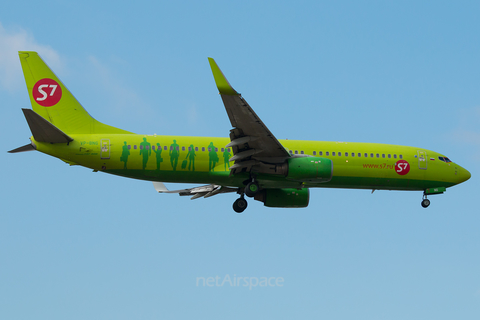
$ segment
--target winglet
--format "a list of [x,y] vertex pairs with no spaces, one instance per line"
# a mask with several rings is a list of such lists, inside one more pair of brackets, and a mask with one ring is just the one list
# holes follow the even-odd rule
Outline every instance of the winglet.
[[218,66],[213,58],[208,58],[212,71],[216,84],[220,94],[231,95],[240,95],[233,88],[228,81]]

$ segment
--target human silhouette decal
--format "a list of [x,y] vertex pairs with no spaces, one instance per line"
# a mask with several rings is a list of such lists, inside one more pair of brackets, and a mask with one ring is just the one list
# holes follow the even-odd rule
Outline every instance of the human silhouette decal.
[[122,147],[122,153],[120,159],[120,161],[124,162],[124,169],[127,169],[127,164],[128,158],[130,154],[130,150],[129,149],[126,141],[124,141],[124,145]]
[[158,142],[157,144],[157,149],[156,147],[154,151],[156,154],[156,162],[157,170],[160,170],[160,165],[162,161],[163,163],[163,158],[161,157],[162,149],[160,144]]
[[226,172],[229,167],[229,160],[231,156],[231,154],[229,150],[229,148],[225,148],[225,151],[223,152],[224,162],[224,167]]
[[214,171],[216,164],[219,160],[216,150],[213,144],[213,142],[212,141],[208,147],[209,155],[209,171]]
[[151,154],[151,144],[148,142],[147,142],[146,138],[143,138],[143,142],[140,143],[140,155],[142,155],[143,156],[142,169],[145,170],[148,160],[148,159]]
[[196,155],[195,153],[194,146],[192,145],[190,145],[189,150],[185,159],[188,159],[189,161],[188,166],[188,170],[195,171],[195,159]]
[[176,142],[176,140],[173,140],[173,144],[170,147],[169,153],[171,165],[173,169],[173,171],[176,171],[177,163],[178,165],[179,151],[179,146]]

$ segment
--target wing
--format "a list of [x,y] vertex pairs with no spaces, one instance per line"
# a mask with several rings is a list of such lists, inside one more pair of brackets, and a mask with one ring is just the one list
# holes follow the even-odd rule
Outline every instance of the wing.
[[177,193],[181,196],[192,196],[191,200],[196,199],[202,197],[207,198],[222,193],[237,192],[239,188],[234,188],[217,185],[208,185],[191,188],[187,189],[175,190],[169,191],[166,187],[162,182],[153,182],[154,187],[157,192],[162,193]]
[[279,142],[240,94],[233,89],[214,60],[209,57],[209,61],[216,84],[233,128],[230,132],[230,143],[225,147],[231,147],[234,155],[229,161],[234,161],[234,165],[230,167],[232,175],[238,172],[248,172],[253,170],[260,172],[267,170],[264,165],[282,163],[291,156],[286,149]]

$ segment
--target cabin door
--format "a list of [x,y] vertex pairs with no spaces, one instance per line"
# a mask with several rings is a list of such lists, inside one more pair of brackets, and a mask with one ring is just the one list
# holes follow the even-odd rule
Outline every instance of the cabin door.
[[417,150],[417,154],[418,164],[419,169],[423,169],[426,170],[427,168],[427,154],[425,150]]

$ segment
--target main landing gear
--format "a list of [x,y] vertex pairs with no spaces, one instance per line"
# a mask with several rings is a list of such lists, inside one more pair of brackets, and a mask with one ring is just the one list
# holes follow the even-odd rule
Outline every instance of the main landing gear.
[[242,193],[241,197],[236,200],[233,204],[233,210],[237,213],[241,213],[247,208],[248,204],[246,200],[245,201],[244,196]]
[[246,209],[248,204],[244,197],[245,194],[249,197],[253,197],[259,192],[260,188],[258,182],[257,183],[253,177],[252,180],[246,184],[246,186],[241,194],[240,198],[237,199],[233,204],[233,208],[236,213],[241,213]]
[[257,182],[253,180],[254,181],[249,182],[246,186],[244,192],[245,190],[245,194],[249,197],[254,197],[258,192],[260,188]]
[[421,205],[423,208],[427,208],[430,204],[430,200],[427,199],[427,196],[424,192],[422,203],[421,201]]

